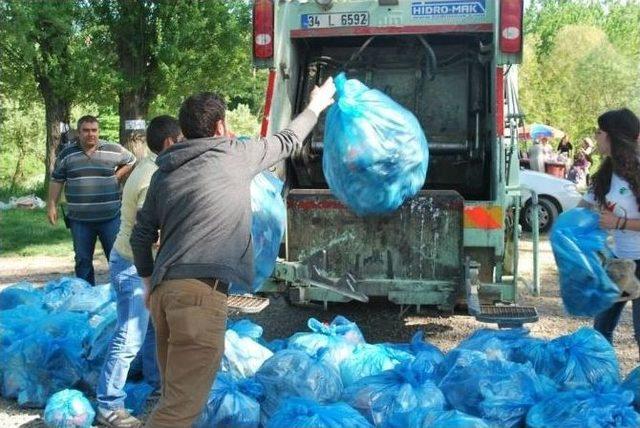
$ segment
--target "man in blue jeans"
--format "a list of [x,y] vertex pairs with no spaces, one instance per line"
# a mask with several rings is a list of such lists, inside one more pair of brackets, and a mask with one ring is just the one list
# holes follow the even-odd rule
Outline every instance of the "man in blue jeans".
[[72,233],[75,256],[75,275],[95,286],[93,262],[96,240],[99,239],[108,260],[120,223],[120,206],[121,202],[120,183],[130,172],[136,160],[133,154],[119,144],[111,143],[99,139],[99,123],[95,116],[83,116],[78,122],[79,141],[67,146],[57,155],[49,186],[47,213],[49,221],[54,226],[58,220],[57,203],[64,186],[68,210],[66,220]]
[[158,154],[183,137],[177,120],[169,116],[161,116],[153,119],[147,128],[147,144],[151,153],[140,162],[128,179],[123,191],[120,229],[112,251],[109,262],[111,281],[117,295],[117,309],[118,319],[116,329],[109,348],[96,392],[98,407],[97,422],[107,427],[120,428],[137,427],[142,423],[126,411],[124,403],[127,394],[123,391],[131,364],[137,354],[141,353],[143,375],[145,380],[157,390],[160,386],[160,378],[156,358],[155,330],[149,320],[149,313],[144,304],[144,286],[133,264],[133,255],[129,240],[138,209],[143,205],[152,175],[157,169],[155,161]]

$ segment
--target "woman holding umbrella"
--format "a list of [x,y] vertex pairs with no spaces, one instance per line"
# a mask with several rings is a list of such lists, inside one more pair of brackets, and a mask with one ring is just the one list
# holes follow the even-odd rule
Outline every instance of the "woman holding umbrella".
[[526,134],[533,141],[533,145],[529,148],[528,153],[530,168],[533,170],[541,172],[545,172],[545,162],[552,160],[553,154],[553,149],[549,143],[550,138],[565,136],[564,132],[558,130],[550,126],[541,124],[532,124],[528,129],[528,133]]

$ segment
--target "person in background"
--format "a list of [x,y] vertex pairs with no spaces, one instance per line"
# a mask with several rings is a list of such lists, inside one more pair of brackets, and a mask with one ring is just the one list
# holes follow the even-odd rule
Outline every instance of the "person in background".
[[557,149],[557,162],[563,162],[565,166],[564,178],[567,178],[572,166],[573,162],[573,146],[569,139],[568,135],[564,134],[561,138],[558,144]]
[[137,212],[143,206],[152,176],[157,169],[156,156],[183,138],[178,121],[171,116],[158,116],[150,122],[146,132],[146,144],[151,152],[140,161],[127,180],[123,190],[120,229],[110,255],[109,265],[111,281],[117,295],[117,324],[108,351],[96,391],[97,405],[97,422],[111,428],[134,428],[141,425],[141,421],[129,414],[123,405],[126,395],[124,388],[131,364],[137,354],[141,352],[142,370],[145,381],[157,390],[161,387],[156,357],[155,331],[149,320],[149,311],[145,308],[144,295],[144,286],[133,263],[133,254],[129,241]]
[[56,156],[63,150],[71,145],[76,144],[78,139],[78,132],[74,129],[65,129],[65,131],[61,133],[60,144],[56,148]]
[[548,137],[542,137],[540,140],[545,163],[546,162],[551,161],[555,156],[554,157],[555,152],[552,146]]
[[528,151],[529,166],[531,170],[541,172],[545,172],[545,156],[544,149],[540,141],[536,139],[531,146]]
[[[594,174],[591,186],[580,205],[599,208],[600,212],[599,226],[611,233],[614,244],[613,253],[616,258],[634,260],[636,265],[636,277],[640,277],[640,120],[633,112],[625,108],[606,112],[598,118],[598,128],[595,133],[598,149],[603,158],[598,171]],[[613,344],[613,335],[626,301],[622,301],[615,304],[609,309],[597,315],[594,321],[594,328]],[[634,332],[640,355],[640,299],[634,299],[632,305]]]
[[575,183],[579,187],[583,188],[588,186],[587,178],[589,169],[591,165],[585,154],[583,150],[578,150],[572,165],[569,170],[567,175],[567,179]]
[[51,176],[47,206],[47,215],[50,223],[55,226],[58,216],[57,205],[64,186],[67,205],[67,219],[72,236],[75,255],[75,275],[95,286],[93,262],[96,240],[99,239],[107,259],[108,259],[120,225],[120,209],[121,201],[120,182],[131,170],[136,161],[135,156],[119,144],[107,142],[99,139],[99,123],[96,117],[88,115],[80,118],[77,125],[79,135],[76,143],[69,145],[58,154]]
[[[146,427],[161,428],[189,427],[200,414],[214,380],[223,353],[227,314],[227,296],[229,283],[251,285],[253,281],[253,252],[251,234],[250,184],[255,175],[286,158],[299,148],[316,123],[320,113],[334,101],[335,85],[330,77],[322,86],[313,90],[307,108],[283,130],[270,137],[258,140],[243,140],[230,137],[225,120],[225,105],[218,95],[208,92],[193,95],[184,101],[179,112],[180,125],[186,140],[173,146],[157,158],[159,169],[152,179],[145,203],[137,218],[130,240],[136,267],[149,291],[149,305],[156,330],[157,351],[162,383],[162,392],[160,400],[147,422]],[[152,247],[160,235],[161,239],[157,257],[153,258]]]
[[596,145],[594,141],[590,138],[589,137],[585,137],[584,139],[583,137],[580,147],[577,149],[580,151],[584,154],[586,159],[589,163],[593,163],[592,155],[594,151]]
[[557,149],[558,153],[565,156],[568,160],[572,158],[573,146],[569,139],[567,135],[564,135],[558,144]]

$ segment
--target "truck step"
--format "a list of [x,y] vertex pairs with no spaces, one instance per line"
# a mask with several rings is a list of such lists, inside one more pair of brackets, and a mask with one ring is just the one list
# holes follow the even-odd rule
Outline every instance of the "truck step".
[[247,294],[243,295],[229,294],[227,301],[227,305],[228,311],[234,313],[253,314],[258,313],[265,309],[269,304],[269,300],[270,299]]
[[539,318],[536,308],[528,306],[502,305],[480,305],[480,312],[474,316],[479,321],[489,323],[496,323],[501,328],[514,328],[521,327],[525,323],[530,323],[537,322]]

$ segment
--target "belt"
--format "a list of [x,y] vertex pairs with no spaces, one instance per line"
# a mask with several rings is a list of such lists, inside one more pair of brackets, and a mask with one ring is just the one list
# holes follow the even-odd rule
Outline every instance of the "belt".
[[228,284],[217,279],[211,278],[198,278],[196,279],[208,285],[214,290],[224,294],[228,295],[228,288],[229,288]]

